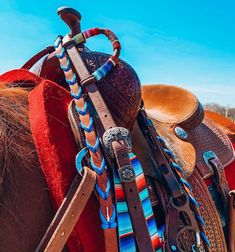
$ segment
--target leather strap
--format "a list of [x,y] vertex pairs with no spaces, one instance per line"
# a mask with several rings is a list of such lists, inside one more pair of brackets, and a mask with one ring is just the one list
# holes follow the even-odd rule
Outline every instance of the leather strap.
[[171,251],[173,246],[174,247],[177,243],[177,235],[179,231],[179,211],[174,207],[170,204],[168,204],[166,218],[166,235],[165,239],[167,240],[166,247],[167,251]]
[[65,198],[53,219],[51,223],[41,241],[36,250],[36,252],[49,252],[60,251],[64,248],[65,244],[85,207],[88,200],[93,191],[95,185],[96,179],[96,174],[86,166],[84,168],[84,175],[81,181],[77,174]]
[[[213,169],[214,173],[214,175],[212,179],[214,180],[215,187],[216,187],[222,201],[224,213],[225,217],[227,217],[228,205],[229,190],[228,183],[226,179],[226,175],[225,174],[224,169],[218,157],[215,157],[211,159],[210,158],[209,163]],[[229,218],[225,218],[227,219]]]
[[164,183],[165,183],[172,197],[176,198],[181,196],[184,194],[183,193],[180,186],[178,181],[175,176],[164,154],[160,143],[157,139],[157,135],[153,125],[148,125],[146,112],[143,110],[141,110],[138,117],[138,122],[140,127],[148,142],[151,147],[152,152],[157,164],[161,175],[164,180],[163,184]]
[[53,46],[49,46],[47,47],[36,54],[25,63],[21,68],[24,69],[29,69],[34,65],[43,57],[48,54],[52,53],[54,51],[54,47]]
[[[133,226],[135,233],[136,240],[139,247],[141,247],[140,251],[153,251],[152,243],[148,229],[139,197],[136,184],[134,181],[129,184],[122,183],[124,189],[125,195]],[[82,88],[85,88],[94,107],[99,117],[100,123],[103,129],[100,133],[102,135],[108,129],[116,127],[116,125],[109,110],[106,105],[97,87],[96,83],[92,82],[87,84]],[[73,64],[75,70],[81,80],[87,79],[90,75],[83,61],[81,56],[76,47],[74,43],[68,43],[71,38],[65,37],[62,43],[66,44],[66,49],[68,56]],[[122,167],[122,159],[120,154],[120,144],[114,142],[113,147],[116,157],[119,169],[123,168]],[[122,149],[122,154],[124,155],[124,160],[129,159],[127,149]],[[111,249],[106,247],[106,251],[112,251],[109,249],[115,250],[111,245]],[[110,240],[107,239],[107,243],[106,245],[110,244]],[[129,160],[128,162],[129,167],[132,167]],[[105,237],[107,237],[107,232],[105,232]],[[122,148],[124,147],[122,143],[121,145]],[[118,250],[116,246],[116,251]]]
[[[130,216],[135,216],[135,218],[131,218],[133,229],[135,234],[138,247],[141,252],[149,252],[154,251],[152,245],[151,239],[148,231],[144,233],[144,230],[148,230],[141,204],[136,183],[134,179],[134,172],[130,162],[129,156],[125,145],[119,142],[114,141],[112,144],[115,156],[117,161],[118,171],[127,203]],[[126,179],[126,173],[130,174],[130,180]]]
[[[91,83],[90,83],[84,87],[88,93],[91,101],[95,107],[97,113],[99,118],[102,123],[104,129],[102,130],[106,131],[111,127],[116,127],[116,125],[108,108],[105,103],[102,96],[99,91],[97,85],[93,82]],[[90,74],[87,69],[76,47],[73,43],[70,43],[66,48],[67,53],[72,62],[76,72],[81,80],[86,79],[90,76]],[[66,36],[63,42],[66,43]]]
[[229,193],[229,225],[229,243],[228,248],[229,246],[229,252],[234,252],[235,250],[235,190],[234,190]]

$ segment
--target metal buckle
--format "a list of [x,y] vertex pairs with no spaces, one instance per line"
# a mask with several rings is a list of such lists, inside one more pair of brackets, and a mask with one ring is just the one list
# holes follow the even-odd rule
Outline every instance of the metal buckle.
[[107,151],[107,152],[111,158],[114,158],[114,153],[112,147],[112,143],[113,141],[117,141],[117,142],[122,140],[130,153],[132,148],[131,136],[129,130],[123,127],[114,127],[104,132],[103,137],[102,136],[104,146]]
[[126,165],[122,167],[121,167],[118,171],[120,179],[122,183],[134,181],[132,180],[135,180],[135,175],[132,165]]

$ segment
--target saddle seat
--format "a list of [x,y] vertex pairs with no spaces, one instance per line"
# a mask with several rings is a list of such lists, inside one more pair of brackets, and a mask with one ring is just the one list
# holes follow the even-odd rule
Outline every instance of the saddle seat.
[[200,103],[195,95],[188,91],[182,88],[174,86],[168,85],[147,85],[142,87],[142,93],[146,110],[149,116],[162,123],[172,124],[176,124],[184,128],[192,128],[198,126],[202,122],[204,114],[203,109]]

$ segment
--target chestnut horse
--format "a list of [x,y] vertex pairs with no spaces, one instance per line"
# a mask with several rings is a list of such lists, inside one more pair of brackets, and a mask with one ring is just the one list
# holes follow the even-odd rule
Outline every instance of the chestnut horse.
[[[18,87],[11,88],[5,85],[5,83],[1,83],[0,86],[0,147],[0,208],[0,251],[22,251],[26,252],[35,250],[43,235],[53,216],[53,212],[46,183],[39,162],[31,133],[29,124],[28,101],[29,90]],[[226,127],[229,128],[231,135],[235,133],[234,128],[234,124],[226,124]],[[210,117],[210,113],[205,114]],[[216,123],[220,124],[220,120]],[[136,153],[138,156],[138,149]]]
[[40,167],[29,124],[28,113],[28,91],[21,88],[7,88],[3,82],[0,85],[0,174],[0,225],[1,229],[0,234],[0,251],[9,251],[13,252],[20,251],[34,251],[45,231],[53,216],[52,209],[44,176]]

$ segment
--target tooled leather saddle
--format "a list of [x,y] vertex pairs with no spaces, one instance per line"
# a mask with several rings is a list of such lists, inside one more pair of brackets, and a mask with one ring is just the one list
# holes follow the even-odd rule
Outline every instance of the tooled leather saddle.
[[[234,160],[234,152],[230,141],[223,131],[204,115],[203,108],[195,96],[186,90],[172,86],[146,86],[142,88],[142,106],[139,80],[133,69],[123,61],[118,61],[120,50],[120,44],[116,36],[109,30],[96,28],[81,33],[78,22],[82,16],[72,8],[61,8],[58,13],[71,29],[71,33],[65,37],[59,36],[54,45],[44,50],[27,62],[23,67],[28,69],[44,55],[49,54],[40,67],[39,78],[31,77],[36,85],[29,97],[31,126],[39,156],[54,203],[55,209],[59,209],[53,221],[38,247],[36,251],[54,251],[61,250],[70,234],[74,230],[67,243],[67,248],[71,251],[225,251],[234,249],[234,225],[230,225],[234,220],[234,192],[229,191],[235,188],[233,183],[227,184],[225,168]],[[112,56],[90,51],[84,45],[87,38],[103,33],[111,41],[114,52]],[[71,164],[71,159],[75,159],[76,167]],[[69,186],[74,176],[75,178],[69,191]],[[70,172],[68,165],[74,167]],[[65,198],[60,207],[62,197]],[[77,168],[78,175],[74,175]],[[78,152],[75,158],[76,147]],[[75,203],[79,210],[76,211]],[[91,194],[94,188],[95,194]]]

